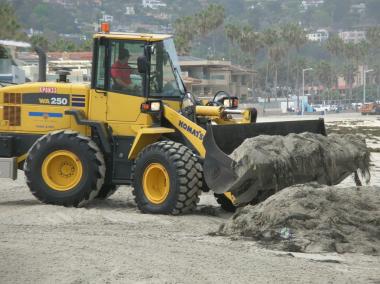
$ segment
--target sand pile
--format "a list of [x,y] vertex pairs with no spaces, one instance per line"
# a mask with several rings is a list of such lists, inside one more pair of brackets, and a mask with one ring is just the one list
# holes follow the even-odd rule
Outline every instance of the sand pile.
[[236,189],[231,191],[242,200],[249,201],[260,195],[270,195],[282,189],[292,185],[313,182],[328,185],[336,185],[353,173],[359,170],[368,182],[370,177],[369,172],[370,154],[363,136],[357,135],[338,135],[334,134],[327,136],[311,133],[304,133],[300,134],[290,134],[286,136],[259,136],[245,140],[230,156],[237,164],[234,170],[238,176]]
[[376,255],[380,255],[380,187],[363,187],[341,188],[322,186],[314,184],[290,187],[272,196],[263,202],[255,206],[246,206],[236,213],[224,224],[219,228],[219,233],[223,235],[248,237],[254,239],[268,248],[296,252],[336,252],[340,253],[351,252],[357,252]]

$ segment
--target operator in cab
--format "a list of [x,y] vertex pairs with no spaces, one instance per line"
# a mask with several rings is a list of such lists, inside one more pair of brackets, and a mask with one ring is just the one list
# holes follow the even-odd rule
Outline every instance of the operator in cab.
[[123,89],[128,88],[131,84],[132,83],[131,78],[132,68],[129,64],[128,62],[130,55],[128,49],[122,48],[119,51],[118,60],[113,63],[111,67],[111,76],[113,79],[114,85],[114,89]]

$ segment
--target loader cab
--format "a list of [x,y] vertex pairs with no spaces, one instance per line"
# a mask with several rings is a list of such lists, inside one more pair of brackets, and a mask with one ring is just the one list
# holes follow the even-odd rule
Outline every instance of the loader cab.
[[179,110],[181,102],[185,94],[185,88],[180,76],[180,70],[172,36],[166,35],[130,34],[112,33],[106,34],[100,33],[95,35],[94,42],[93,64],[91,90],[91,98],[89,114],[92,119],[107,121],[118,135],[123,135],[133,136],[131,125],[151,125],[150,116],[141,112],[141,104],[148,99],[162,100],[173,108]]

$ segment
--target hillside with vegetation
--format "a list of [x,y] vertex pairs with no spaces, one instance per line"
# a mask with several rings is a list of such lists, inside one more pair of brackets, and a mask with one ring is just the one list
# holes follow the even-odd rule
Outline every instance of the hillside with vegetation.
[[[103,19],[112,17],[112,30],[144,32],[166,32],[175,33],[178,52],[182,55],[191,55],[208,59],[229,60],[235,63],[258,71],[256,78],[257,94],[264,96],[286,96],[300,90],[303,68],[313,68],[313,72],[305,78],[308,85],[322,86],[322,95],[331,99],[340,97],[336,87],[337,77],[343,77],[348,85],[346,98],[352,98],[359,95],[360,90],[354,87],[360,68],[374,69],[370,76],[370,81],[369,98],[379,98],[380,68],[380,12],[380,0],[334,0],[316,1],[282,0],[263,1],[255,0],[191,0],[160,0],[160,5],[155,7],[143,6],[143,0],[124,1],[120,0],[43,0],[0,0],[0,37],[8,39],[24,39],[51,51],[74,51],[91,49],[91,34],[95,32],[99,22]],[[337,35],[341,31],[366,31],[367,39],[359,42],[345,42]],[[307,34],[318,30],[323,29],[329,32],[329,40],[314,42],[307,41]]]

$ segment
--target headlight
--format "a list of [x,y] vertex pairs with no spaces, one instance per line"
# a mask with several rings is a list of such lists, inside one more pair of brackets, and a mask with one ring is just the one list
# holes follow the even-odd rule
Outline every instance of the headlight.
[[145,113],[151,113],[160,112],[161,110],[161,102],[159,101],[148,101],[146,102],[141,104],[141,111]]
[[150,107],[151,111],[159,111],[161,106],[160,102],[152,102]]
[[227,98],[228,99],[224,99],[223,104],[226,108],[230,108],[231,106],[231,100]]

